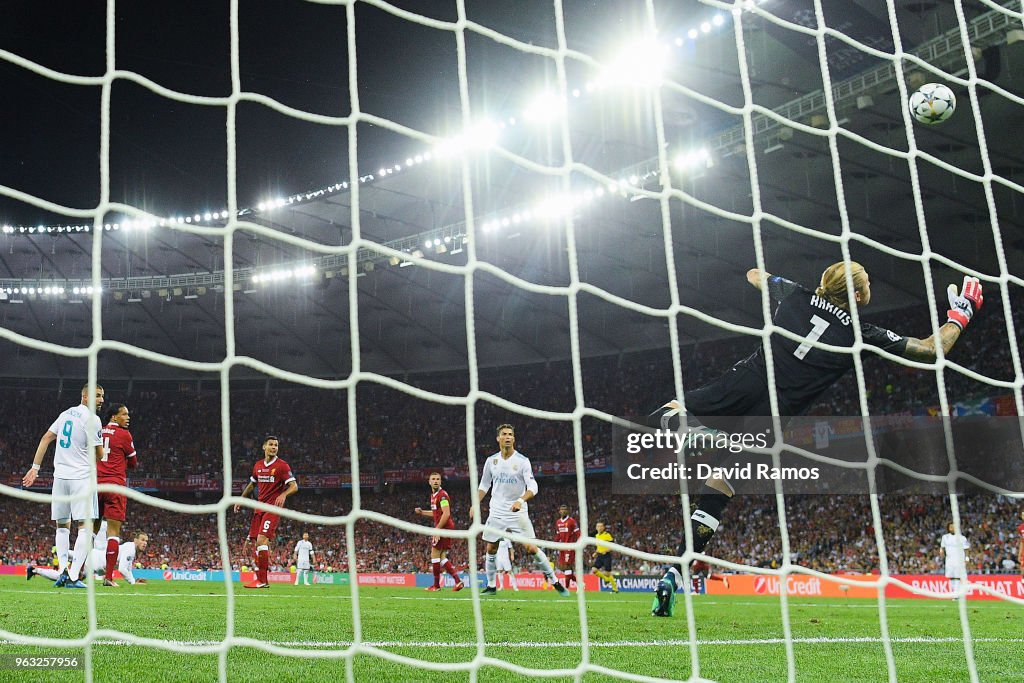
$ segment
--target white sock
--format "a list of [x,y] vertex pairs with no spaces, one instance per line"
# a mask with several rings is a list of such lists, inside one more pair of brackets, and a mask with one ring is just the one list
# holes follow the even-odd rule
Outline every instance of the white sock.
[[542,549],[539,548],[534,556],[535,561],[539,569],[547,580],[552,585],[557,582],[557,578],[546,555]]
[[59,571],[49,568],[34,568],[33,571],[36,574],[54,582],[58,580],[60,573]]
[[516,579],[514,573],[509,572],[508,576],[510,585],[512,589],[518,591],[518,587]]
[[101,550],[105,553],[107,544],[107,526],[105,522],[101,524],[101,525],[99,530],[95,533],[94,542],[94,548]]
[[671,577],[673,581],[673,590],[677,591],[684,586],[683,579],[681,574],[677,568],[673,566],[667,571],[666,575]]
[[69,571],[69,576],[73,582],[80,579],[81,573],[81,569],[86,562],[91,551],[92,541],[93,534],[84,527],[79,529],[74,548],[74,558]]
[[295,574],[295,578],[294,585],[299,585],[300,580],[302,573],[303,570],[297,569]]
[[56,528],[55,542],[58,561],[58,573],[62,573],[68,566],[68,560],[70,545],[70,529],[61,527]]
[[487,587],[494,587],[496,580],[496,554],[485,554],[485,572],[487,579]]
[[952,592],[955,593],[959,591],[960,579],[954,578],[950,579],[951,589]]

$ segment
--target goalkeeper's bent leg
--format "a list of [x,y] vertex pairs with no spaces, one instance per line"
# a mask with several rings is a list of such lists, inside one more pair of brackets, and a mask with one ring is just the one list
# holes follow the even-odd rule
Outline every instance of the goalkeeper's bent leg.
[[[694,552],[702,553],[720,524],[719,520],[731,497],[717,488],[710,487],[706,481],[697,509],[691,515],[691,524],[693,547]],[[657,588],[651,614],[655,616],[672,616],[676,592],[683,587],[683,572],[681,563],[668,566]],[[685,537],[678,547],[678,554],[681,558],[687,551]],[[727,482],[722,481],[725,487],[729,487]]]

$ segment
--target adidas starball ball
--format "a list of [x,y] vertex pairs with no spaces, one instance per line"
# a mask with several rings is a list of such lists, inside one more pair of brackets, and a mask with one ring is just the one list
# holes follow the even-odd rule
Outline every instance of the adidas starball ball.
[[933,125],[943,122],[952,116],[956,106],[956,99],[954,94],[948,86],[940,83],[929,83],[922,86],[909,97],[909,109],[913,117],[922,124]]

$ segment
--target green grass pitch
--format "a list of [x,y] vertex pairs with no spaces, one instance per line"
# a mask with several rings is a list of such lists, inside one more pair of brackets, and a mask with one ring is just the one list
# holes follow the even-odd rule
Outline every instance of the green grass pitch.
[[[170,650],[117,642],[117,633],[104,633],[90,650],[95,681],[216,681],[219,655],[182,652],[185,647],[214,646],[227,634],[225,586],[216,583],[154,582],[143,586],[97,589],[96,612],[99,629],[176,642]],[[355,656],[352,662],[355,681],[468,681],[471,675],[463,667],[478,654],[471,591],[426,593],[420,589],[372,587],[359,590],[362,641],[375,649]],[[502,667],[501,662],[542,670],[573,669],[583,660],[578,600],[559,598],[551,592],[505,592],[482,598],[484,656],[500,662],[482,665],[478,681],[521,681],[523,676]],[[650,594],[590,594],[586,602],[590,664],[600,668],[582,676],[588,682],[616,680],[600,671],[601,667],[652,677],[687,679],[691,673],[686,620],[681,598],[674,619],[649,617]],[[877,602],[870,600],[790,599],[790,616],[797,681],[885,681],[887,674]],[[721,681],[786,681],[787,668],[782,615],[778,598],[698,596],[694,598],[701,677]],[[353,598],[348,587],[275,585],[266,591],[235,590],[234,636],[301,651],[340,652],[354,639]],[[958,605],[950,600],[888,600],[887,616],[896,671],[899,681],[969,681]],[[57,589],[43,579],[0,577],[0,628],[19,634],[53,638],[84,638],[88,625],[86,592]],[[1024,680],[1024,607],[989,601],[966,605],[980,681]],[[283,655],[248,646],[232,647],[225,659],[229,681],[296,681],[345,680],[347,660]],[[0,668],[0,680],[84,681],[84,672],[27,672]],[[0,640],[0,654],[85,656],[84,648],[31,647]],[[380,652],[436,663],[435,671],[384,658]],[[557,675],[546,680],[571,681],[573,676]]]

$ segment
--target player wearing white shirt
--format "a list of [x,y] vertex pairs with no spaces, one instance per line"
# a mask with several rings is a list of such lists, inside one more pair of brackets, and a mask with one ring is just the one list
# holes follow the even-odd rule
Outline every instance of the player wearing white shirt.
[[962,579],[966,578],[966,549],[970,547],[968,540],[961,534],[954,533],[954,523],[949,523],[948,532],[941,537],[940,544],[940,554],[945,558],[945,576],[950,580],[951,592],[957,593]]
[[295,585],[299,585],[300,577],[304,577],[303,581],[304,585],[310,585],[311,566],[311,562],[314,552],[313,547],[309,539],[309,533],[305,531],[301,540],[297,542],[293,555],[293,561],[296,566],[296,572]]
[[[88,494],[93,464],[89,460],[99,461],[103,458],[102,425],[97,413],[89,409],[89,385],[82,387],[81,404],[64,411],[51,425],[39,441],[31,468],[24,476],[22,482],[24,488],[30,488],[35,482],[50,443],[56,441],[54,460],[54,476],[52,492],[54,496],[83,496],[76,500],[53,500],[51,504],[51,517],[56,523],[56,546],[61,576],[56,585],[78,588],[86,587],[79,580],[82,567],[88,556],[92,543],[91,521],[99,517],[97,493]],[[74,558],[68,569],[68,552],[70,544],[70,527],[72,518],[80,524],[74,548]],[[102,407],[104,400],[104,389],[96,384],[94,394],[96,412]]]
[[[145,583],[145,579],[135,579],[133,572],[137,553],[144,551],[148,543],[148,535],[140,531],[135,537],[134,541],[120,544],[117,569],[125,580],[132,585]],[[105,574],[106,545],[102,548],[93,548],[91,552],[90,565],[96,574],[101,576]],[[61,573],[48,567],[38,567],[28,566],[27,571],[27,578],[31,579],[37,574],[52,581],[59,581]]]
[[[486,594],[496,594],[496,556],[497,542],[507,534],[513,534],[528,538],[537,538],[528,515],[528,501],[537,494],[538,488],[529,459],[515,450],[515,430],[510,424],[501,424],[497,430],[497,440],[500,450],[486,460],[479,485],[478,498],[481,502],[490,490],[491,496],[490,507],[482,537],[486,544],[485,567],[488,585],[481,593]],[[523,547],[529,555],[533,557],[540,571],[561,596],[569,597],[569,592],[556,578],[547,556],[538,546],[527,543]],[[471,507],[470,516],[471,521],[474,513]]]
[[502,576],[507,574],[510,586],[514,591],[518,592],[518,588],[512,564],[514,558],[513,545],[511,541],[503,538],[499,542],[497,548],[495,565],[497,574],[496,579],[496,587],[498,591],[503,589],[503,581]]

